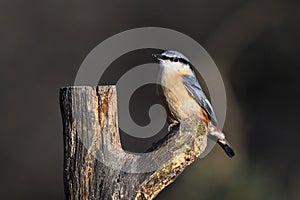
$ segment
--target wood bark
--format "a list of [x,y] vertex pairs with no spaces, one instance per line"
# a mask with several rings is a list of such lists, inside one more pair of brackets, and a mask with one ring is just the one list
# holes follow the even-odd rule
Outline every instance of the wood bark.
[[[65,195],[66,199],[102,199],[153,199],[168,185],[174,181],[205,149],[207,140],[207,132],[205,127],[202,122],[197,120],[192,117],[182,121],[180,125],[174,129],[143,154],[138,154],[126,152],[122,149],[118,127],[117,100],[116,90],[115,86],[101,86],[95,87],[81,86],[75,87],[70,87],[60,88],[60,101],[63,126],[64,150],[64,177]],[[146,170],[152,168],[148,166],[154,166],[152,171]]]

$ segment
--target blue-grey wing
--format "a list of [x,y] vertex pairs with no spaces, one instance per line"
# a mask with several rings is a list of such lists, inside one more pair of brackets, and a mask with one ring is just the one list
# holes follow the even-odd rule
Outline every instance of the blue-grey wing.
[[197,76],[187,75],[185,76],[183,76],[183,82],[185,86],[185,87],[189,93],[197,102],[206,112],[210,118],[211,121],[213,125],[217,125],[217,120],[215,114],[211,105],[205,94],[202,89],[196,77]]

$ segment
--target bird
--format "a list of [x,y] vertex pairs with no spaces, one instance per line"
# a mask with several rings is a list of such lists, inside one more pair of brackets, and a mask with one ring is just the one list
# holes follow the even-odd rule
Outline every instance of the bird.
[[160,92],[162,97],[162,101],[168,113],[167,118],[169,124],[168,131],[179,125],[182,120],[195,115],[205,124],[209,136],[215,139],[229,157],[233,157],[235,153],[233,149],[227,140],[223,131],[219,128],[216,116],[212,106],[201,87],[195,74],[193,66],[187,57],[178,51],[170,50],[165,50],[161,53],[151,55],[159,61],[160,67],[160,71],[158,77],[158,82],[160,85]]

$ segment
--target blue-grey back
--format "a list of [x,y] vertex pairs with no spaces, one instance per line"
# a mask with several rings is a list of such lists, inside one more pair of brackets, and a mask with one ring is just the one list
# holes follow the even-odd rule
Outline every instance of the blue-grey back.
[[195,75],[194,74],[192,75],[188,75],[181,77],[183,78],[183,82],[187,90],[190,94],[197,102],[206,112],[210,118],[211,122],[213,125],[217,126],[217,122],[218,123],[213,109],[210,103],[200,85]]

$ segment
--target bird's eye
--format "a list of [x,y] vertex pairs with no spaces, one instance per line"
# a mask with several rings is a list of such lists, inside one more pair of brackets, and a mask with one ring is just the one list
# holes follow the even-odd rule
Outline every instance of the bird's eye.
[[175,61],[173,62],[178,62],[180,60],[177,58],[172,59]]

